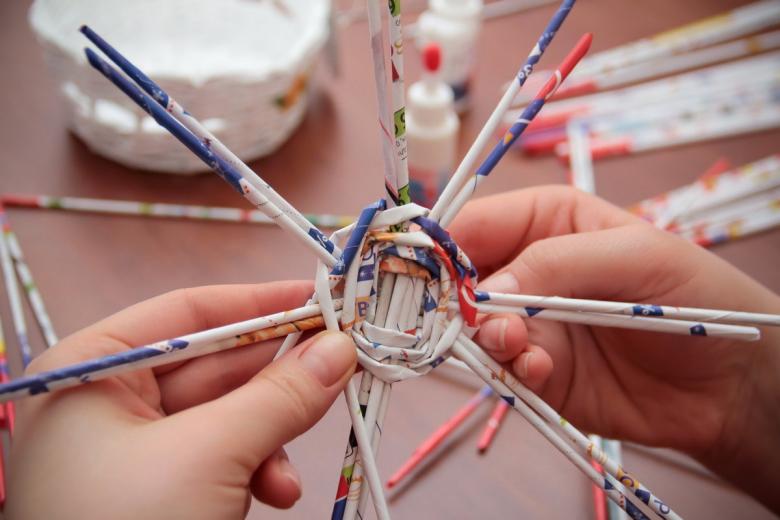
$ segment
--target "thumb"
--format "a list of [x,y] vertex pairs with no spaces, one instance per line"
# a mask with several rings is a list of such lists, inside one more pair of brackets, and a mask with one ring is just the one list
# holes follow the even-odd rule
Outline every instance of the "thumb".
[[222,467],[227,462],[237,463],[246,473],[247,481],[260,464],[280,447],[312,427],[325,413],[353,373],[356,365],[355,343],[344,333],[325,331],[305,342],[266,367],[252,379],[237,389],[217,399],[175,414],[157,424],[170,431],[167,437],[180,444],[183,435],[189,439],[185,449],[203,461],[204,457],[214,462],[213,468]]
[[526,248],[512,261],[478,286],[482,291],[598,299],[627,300],[642,300],[667,294],[691,279],[696,273],[700,258],[697,249],[678,237],[657,230],[642,223],[586,233],[563,235],[536,241]]

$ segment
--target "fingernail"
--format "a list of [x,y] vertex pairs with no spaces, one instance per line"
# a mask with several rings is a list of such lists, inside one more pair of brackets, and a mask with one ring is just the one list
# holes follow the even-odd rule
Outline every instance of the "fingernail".
[[330,332],[326,331],[316,336],[313,340],[299,355],[300,361],[304,368],[316,378],[323,386],[328,387],[339,381],[346,372],[353,367],[355,356],[354,345],[349,337],[339,332]]
[[504,272],[499,274],[492,276],[478,285],[478,289],[487,292],[519,293],[519,286],[516,278],[511,272]]
[[520,355],[520,362],[518,368],[518,372],[517,376],[521,379],[526,379],[528,375],[528,369],[530,361],[533,356],[533,352],[527,352]]
[[293,482],[300,491],[301,485],[300,475],[291,463],[285,457],[280,457],[278,464],[279,471]]
[[485,321],[480,327],[480,333],[479,337],[481,346],[486,349],[495,352],[502,352],[506,349],[505,340],[505,336],[509,321],[505,318],[496,318]]

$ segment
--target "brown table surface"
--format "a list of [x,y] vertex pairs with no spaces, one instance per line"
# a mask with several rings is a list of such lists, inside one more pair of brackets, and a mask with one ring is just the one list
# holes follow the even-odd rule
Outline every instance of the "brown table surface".
[[[207,284],[260,282],[288,278],[312,278],[313,257],[279,230],[266,226],[84,215],[15,209],[9,213],[59,335],[64,336],[134,302],[177,288]],[[63,109],[26,19],[27,2],[3,2],[0,6],[0,154],[0,191],[236,206],[243,203],[219,178],[209,174],[186,178],[131,170],[96,156],[65,130]],[[362,205],[381,196],[381,162],[374,115],[375,106],[365,24],[359,21],[338,36],[344,74],[334,81],[326,70],[320,71],[310,111],[299,130],[276,154],[251,164],[292,204],[307,212],[356,213]],[[592,515],[588,481],[520,418],[512,415],[484,459],[474,453],[481,422],[461,437],[446,456],[437,458],[410,487],[390,498],[396,517],[467,518],[477,517],[580,518]],[[597,188],[603,198],[624,205],[693,180],[720,156],[740,165],[778,151],[779,130],[597,163]],[[556,63],[585,30],[595,33],[593,51],[601,50],[746,3],[726,0],[653,1],[593,0],[578,5],[544,58],[544,66]],[[487,22],[478,45],[478,73],[474,89],[476,106],[463,123],[461,151],[465,151],[497,101],[499,85],[511,77],[555,7],[551,6]],[[385,478],[428,433],[464,402],[473,390],[433,376],[396,385],[378,460]],[[625,463],[684,517],[761,518],[772,516],[754,501],[729,486],[650,457],[628,447]],[[256,504],[249,517],[322,518],[329,515],[348,428],[345,406],[339,400],[319,425],[289,446],[291,457],[303,473],[304,496],[291,512],[278,512]],[[780,291],[780,229],[714,248],[716,252],[773,289]],[[553,159],[529,160],[510,152],[484,187],[482,195],[537,184],[565,182],[565,169]],[[416,52],[407,46],[408,79],[417,77]],[[10,363],[15,376],[21,369],[11,334]],[[5,294],[0,299],[0,317],[11,323]],[[32,340],[39,351],[43,343],[33,325]],[[339,190],[349,185],[349,197]]]

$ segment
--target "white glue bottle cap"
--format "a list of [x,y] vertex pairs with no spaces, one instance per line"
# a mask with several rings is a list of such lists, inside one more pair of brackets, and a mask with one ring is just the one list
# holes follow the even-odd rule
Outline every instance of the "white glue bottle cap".
[[476,60],[477,41],[482,21],[481,16],[483,5],[482,0],[430,0],[429,9],[420,14],[417,23],[417,46],[421,49],[430,42],[439,43],[443,52],[444,59],[441,65],[440,74],[442,81],[450,86],[454,93],[456,111],[460,113],[467,111],[470,105],[471,93],[471,83],[473,79]]
[[444,124],[451,115],[453,108],[453,93],[450,87],[439,79],[438,73],[441,62],[441,51],[438,44],[432,42],[424,48],[422,54],[424,70],[424,76],[423,81],[414,83],[409,87],[407,102],[409,106],[409,110],[413,115],[416,123],[424,127],[435,127]]

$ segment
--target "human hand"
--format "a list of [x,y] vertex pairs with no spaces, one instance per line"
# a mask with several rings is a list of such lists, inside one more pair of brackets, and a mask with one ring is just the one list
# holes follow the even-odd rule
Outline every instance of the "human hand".
[[[680,336],[623,329],[594,327],[530,319],[524,322],[515,316],[489,316],[475,339],[498,360],[507,363],[516,375],[570,421],[584,430],[611,437],[686,451],[779,511],[780,500],[771,488],[780,476],[780,448],[776,441],[780,432],[780,385],[776,382],[780,369],[780,336],[777,329],[764,329],[761,342],[747,343],[723,339]],[[676,236],[661,231],[605,201],[565,187],[539,187],[477,200],[466,207],[449,231],[477,267],[483,280],[480,289],[489,291],[780,313],[780,298],[717,256]]]
[[[305,342],[270,364],[281,340],[270,341],[155,368],[136,371],[48,395],[37,396],[19,403],[10,464],[7,512],[9,518],[244,518],[252,496],[274,507],[290,507],[301,495],[300,479],[281,446],[307,430],[322,417],[354,371],[356,360],[354,343],[344,334],[324,332]],[[175,291],[130,307],[61,341],[30,364],[28,374],[43,371],[159,340],[300,306],[313,291],[309,282],[281,282],[257,285],[215,286]]]

